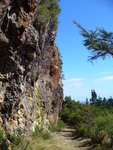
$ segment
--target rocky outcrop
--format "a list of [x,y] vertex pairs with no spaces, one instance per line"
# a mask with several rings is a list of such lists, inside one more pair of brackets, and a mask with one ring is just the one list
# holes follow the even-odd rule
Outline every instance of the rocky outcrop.
[[59,67],[59,55],[57,47],[56,49],[55,39],[56,31],[52,27],[51,20],[46,25],[41,27],[40,30],[35,29],[33,26],[34,17],[36,8],[39,6],[40,0],[1,0],[0,3],[0,123],[6,131],[8,131],[12,133],[17,132],[21,132],[25,129],[29,135],[36,125],[40,126],[44,128],[48,128],[51,121],[52,123],[57,122],[58,113],[61,108],[63,97],[63,93],[61,77],[61,70]]

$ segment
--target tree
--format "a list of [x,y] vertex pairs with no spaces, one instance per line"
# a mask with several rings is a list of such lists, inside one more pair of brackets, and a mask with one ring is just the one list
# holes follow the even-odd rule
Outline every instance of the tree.
[[108,32],[104,29],[99,28],[95,28],[97,29],[93,31],[94,30],[87,30],[85,29],[79,24],[75,21],[73,19],[73,23],[77,25],[80,30],[81,35],[86,39],[83,42],[84,46],[88,47],[87,48],[91,53],[91,55],[88,60],[92,61],[100,57],[104,59],[107,57],[105,56],[113,57],[113,32]]
[[107,102],[108,108],[113,108],[113,98],[111,97],[110,97]]
[[104,107],[107,107],[107,99],[104,97],[102,102]]
[[103,101],[101,97],[99,95],[98,98],[96,102],[96,106],[98,107],[102,106]]
[[87,97],[86,99],[86,105],[88,105],[89,104],[88,99]]
[[91,90],[91,95],[90,104],[95,106],[95,105],[97,101],[97,95],[95,90]]

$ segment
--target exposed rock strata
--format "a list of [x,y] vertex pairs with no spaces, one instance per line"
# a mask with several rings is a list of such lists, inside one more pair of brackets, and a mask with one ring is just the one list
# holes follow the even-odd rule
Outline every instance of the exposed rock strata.
[[34,15],[35,10],[38,6],[41,0],[1,0],[0,3],[0,123],[4,128],[4,129],[13,133],[14,131],[19,132],[25,130],[29,133],[34,129],[35,125],[38,125],[48,129],[50,122],[56,122],[59,111],[62,105],[63,94],[61,76],[61,71],[58,65],[58,50],[55,43],[55,32],[52,28],[51,22],[48,22],[44,28],[38,31],[33,27]]

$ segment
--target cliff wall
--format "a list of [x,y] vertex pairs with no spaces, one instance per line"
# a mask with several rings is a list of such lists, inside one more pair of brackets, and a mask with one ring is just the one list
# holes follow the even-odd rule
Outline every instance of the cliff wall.
[[1,0],[0,3],[0,125],[7,131],[12,133],[17,132],[21,132],[25,129],[29,134],[35,129],[33,128],[37,125],[47,129],[50,125],[50,121],[52,123],[56,123],[59,111],[61,109],[63,97],[63,91],[61,77],[61,61],[59,57],[59,52],[56,46],[55,42],[55,38],[56,32],[54,28],[51,20],[48,20],[45,25],[40,26],[37,30],[34,25],[35,20],[37,15],[37,8],[40,7],[40,0]]

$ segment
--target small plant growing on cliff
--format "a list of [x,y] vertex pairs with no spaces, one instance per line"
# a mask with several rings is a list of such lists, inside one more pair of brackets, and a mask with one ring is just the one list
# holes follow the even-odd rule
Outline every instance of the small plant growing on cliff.
[[56,29],[58,25],[58,16],[60,12],[59,4],[57,3],[60,1],[56,0],[42,0],[40,4],[40,5],[37,10],[37,14],[36,18],[34,22],[34,27],[38,29],[40,29],[40,28],[42,25],[44,26],[50,19],[53,25],[54,29]]
[[32,135],[32,137],[37,138],[41,138],[45,140],[50,139],[50,137],[51,137],[49,132],[47,131],[43,131],[43,129],[38,127],[37,125],[35,128],[35,130]]
[[[9,142],[10,140],[10,144],[11,150],[17,149],[17,147],[18,147],[23,150],[27,150],[27,148],[29,144],[29,140],[27,139],[25,139],[24,135],[20,134],[21,135],[17,135],[15,132],[13,135],[9,134],[7,134],[7,138]],[[8,149],[6,149],[6,150],[10,150]],[[5,150],[5,149],[4,149],[4,150]]]
[[8,150],[9,146],[9,142],[6,135],[5,131],[1,128],[1,125],[0,127],[0,149],[3,150],[1,149],[6,150]]
[[63,62],[62,61],[62,57],[59,50],[58,51],[58,66],[60,69],[62,73],[62,68]]
[[57,132],[55,131],[59,132],[63,129],[65,125],[63,121],[60,119],[58,120],[58,124],[52,124],[50,129],[51,129],[52,132]]
[[0,141],[2,141],[3,137],[3,132],[4,131],[0,130]]
[[17,136],[15,132],[13,135],[7,134],[7,137],[11,143],[11,149],[13,150],[15,146],[19,145],[22,139],[22,137],[21,136]]

